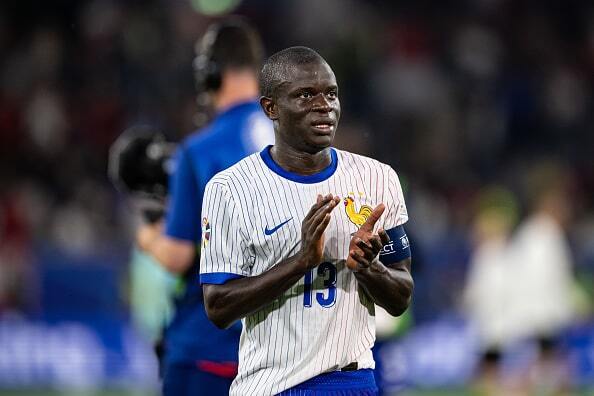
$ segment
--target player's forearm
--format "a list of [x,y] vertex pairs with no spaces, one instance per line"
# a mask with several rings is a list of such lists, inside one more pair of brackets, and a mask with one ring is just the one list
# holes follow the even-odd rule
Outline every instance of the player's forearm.
[[399,316],[406,311],[411,301],[414,284],[412,277],[407,267],[410,268],[410,259],[407,259],[409,265],[403,265],[398,268],[387,267],[380,262],[376,262],[368,268],[354,273],[355,277],[376,304],[381,306],[389,313],[394,316]]
[[161,223],[154,224],[146,224],[141,227],[137,234],[137,243],[140,248],[150,255],[163,267],[170,272],[176,274],[184,273],[191,265],[195,254],[195,249],[192,242],[180,240],[175,240],[162,234],[163,227]]
[[228,328],[236,321],[249,315],[261,309],[282,295],[303,277],[307,270],[306,266],[300,261],[300,255],[295,255],[281,262],[262,274],[256,276],[231,280],[222,285],[206,284],[203,288],[206,310],[209,318],[218,328]]

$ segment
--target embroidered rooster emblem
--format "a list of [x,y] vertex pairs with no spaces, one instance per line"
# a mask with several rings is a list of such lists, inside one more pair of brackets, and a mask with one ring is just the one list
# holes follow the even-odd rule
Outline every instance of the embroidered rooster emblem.
[[348,217],[350,221],[359,227],[364,224],[372,212],[373,210],[370,206],[362,204],[358,212],[355,207],[354,198],[348,195],[344,200],[345,210]]

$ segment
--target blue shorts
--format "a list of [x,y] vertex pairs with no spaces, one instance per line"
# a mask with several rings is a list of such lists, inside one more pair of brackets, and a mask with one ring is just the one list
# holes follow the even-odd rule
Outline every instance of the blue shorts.
[[372,369],[362,369],[353,371],[339,371],[321,374],[302,383],[294,387],[281,392],[278,396],[378,396],[378,391]]

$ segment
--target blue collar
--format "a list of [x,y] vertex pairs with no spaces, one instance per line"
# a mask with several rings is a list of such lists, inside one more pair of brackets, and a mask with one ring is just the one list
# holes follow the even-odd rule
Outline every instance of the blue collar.
[[272,145],[269,145],[260,152],[260,156],[269,169],[283,178],[299,183],[310,184],[321,182],[326,180],[334,174],[337,168],[338,160],[336,151],[332,148],[330,149],[331,153],[331,164],[316,174],[308,175],[302,175],[287,171],[278,165],[272,158],[270,151]]

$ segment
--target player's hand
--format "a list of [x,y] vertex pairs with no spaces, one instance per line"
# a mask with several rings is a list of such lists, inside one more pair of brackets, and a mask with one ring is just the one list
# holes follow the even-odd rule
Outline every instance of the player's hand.
[[346,261],[347,267],[354,271],[369,268],[380,252],[385,244],[389,243],[389,238],[386,232],[382,229],[378,230],[378,234],[373,235],[373,230],[376,223],[384,212],[385,208],[385,204],[379,204],[372,212],[366,221],[352,237],[349,246],[349,254]]
[[316,203],[312,207],[302,222],[300,260],[304,265],[306,270],[313,268],[322,262],[324,246],[324,233],[330,221],[332,211],[340,202],[340,198],[331,194],[324,196],[318,195]]
[[162,233],[164,227],[163,220],[155,223],[145,223],[140,226],[136,234],[136,241],[139,248],[146,251],[150,250],[151,246],[154,242]]

